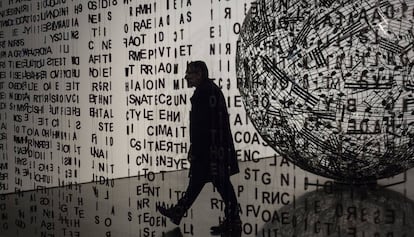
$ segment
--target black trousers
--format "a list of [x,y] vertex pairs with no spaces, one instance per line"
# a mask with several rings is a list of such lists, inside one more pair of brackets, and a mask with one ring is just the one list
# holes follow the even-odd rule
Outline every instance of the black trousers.
[[[239,213],[237,200],[234,189],[229,176],[223,176],[221,177],[213,177],[212,182],[213,185],[219,193],[221,197],[225,204],[225,216],[227,220],[236,220],[240,218]],[[182,198],[178,201],[177,205],[187,210],[190,208],[202,190],[205,184],[209,182],[201,177],[196,177],[199,175],[191,175],[187,189],[184,194]]]

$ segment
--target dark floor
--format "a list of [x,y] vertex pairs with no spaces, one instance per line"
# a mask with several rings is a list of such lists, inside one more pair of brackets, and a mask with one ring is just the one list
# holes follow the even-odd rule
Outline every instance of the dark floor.
[[[222,217],[223,203],[210,184],[206,186],[179,226],[174,225],[156,211],[156,206],[163,202],[167,204],[175,203],[185,189],[187,182],[187,171],[173,172],[121,179],[112,182],[92,183],[75,186],[25,192],[18,194],[0,195],[0,237],[37,236],[41,237],[112,236],[118,237],[181,236],[211,236],[210,227],[218,223]],[[285,236],[354,236],[358,237],[379,236],[414,236],[414,170],[408,171],[405,182],[387,187],[348,187],[333,185],[317,186],[313,184],[324,184],[326,180],[306,173],[292,166],[274,165],[274,159],[266,159],[256,163],[241,163],[241,173],[232,177],[240,205],[241,216],[243,223],[241,233],[224,234],[221,236],[258,236],[262,237]],[[401,175],[390,180],[381,181],[381,184],[397,183],[405,178]]]

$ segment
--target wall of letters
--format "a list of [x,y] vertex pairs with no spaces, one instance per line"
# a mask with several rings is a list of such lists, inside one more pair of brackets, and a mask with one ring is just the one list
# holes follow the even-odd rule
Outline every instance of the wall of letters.
[[235,58],[238,37],[244,17],[254,4],[247,1],[218,1],[202,2],[175,0],[152,1],[104,0],[78,1],[70,0],[45,0],[25,1],[11,0],[0,2],[0,110],[1,124],[0,189],[2,193],[92,181],[105,183],[114,178],[140,175],[148,171],[154,172],[183,169],[190,167],[186,158],[189,147],[188,128],[190,101],[193,89],[188,89],[184,77],[187,62],[194,60],[204,60],[208,64],[210,75],[223,90],[230,113],[230,119],[239,160],[246,161],[274,155],[273,151],[265,145],[250,123],[243,109],[243,103],[236,87]]

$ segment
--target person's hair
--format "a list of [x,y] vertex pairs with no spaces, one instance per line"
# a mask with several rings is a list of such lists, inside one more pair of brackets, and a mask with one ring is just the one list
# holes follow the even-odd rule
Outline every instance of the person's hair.
[[191,61],[193,62],[189,62],[187,66],[189,68],[191,68],[191,70],[194,70],[198,72],[201,72],[203,79],[208,79],[208,70],[207,66],[204,61]]

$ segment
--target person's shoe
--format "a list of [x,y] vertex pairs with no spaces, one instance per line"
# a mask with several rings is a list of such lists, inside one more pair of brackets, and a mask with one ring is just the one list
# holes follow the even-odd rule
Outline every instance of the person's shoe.
[[241,231],[242,227],[242,223],[240,219],[236,219],[232,220],[225,219],[225,220],[221,222],[218,226],[213,226],[210,228],[212,236],[213,235],[219,235],[225,233],[230,233],[237,232]]
[[167,208],[160,206],[159,205],[158,210],[163,216],[164,216],[169,218],[174,224],[179,225],[184,214],[184,213],[183,209],[177,206],[172,207],[167,209]]
[[180,227],[175,227],[174,229],[169,231],[165,233],[163,231],[162,237],[183,237],[183,235],[181,231]]

